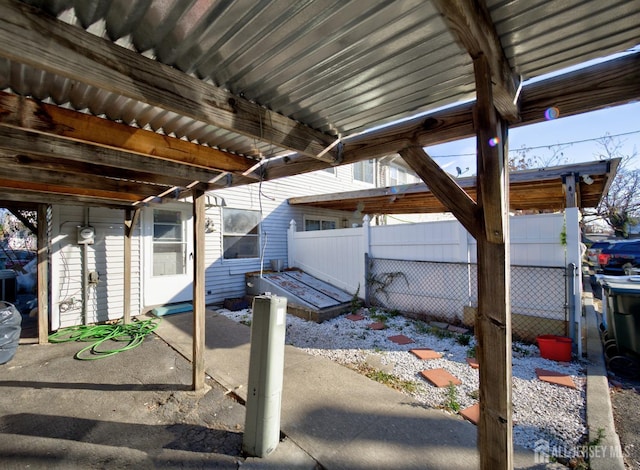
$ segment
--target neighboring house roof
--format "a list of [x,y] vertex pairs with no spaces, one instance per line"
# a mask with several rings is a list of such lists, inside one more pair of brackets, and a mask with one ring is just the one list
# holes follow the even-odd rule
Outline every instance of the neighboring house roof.
[[[138,207],[156,198],[177,197],[194,187],[212,189],[276,178],[395,153],[411,142],[428,145],[474,135],[472,104],[475,94],[473,58],[488,57],[495,107],[515,126],[544,120],[544,109],[555,105],[563,117],[640,98],[640,53],[518,89],[521,81],[635,47],[640,36],[640,3],[591,0],[512,2],[462,2],[410,0],[236,1],[232,2],[59,0],[11,0],[0,3],[0,88],[7,91],[0,96],[0,200],[8,201],[106,205],[112,207]],[[361,133],[420,113],[430,114],[374,133]]]
[[[596,207],[608,189],[611,181],[615,176],[620,159],[608,160],[513,172],[510,175],[510,186],[509,201],[511,210],[559,210],[565,208],[567,200],[565,188],[565,175],[575,175],[579,185],[577,206],[581,208],[588,207]],[[447,212],[447,208],[433,195],[424,183],[311,196],[296,197],[288,199],[290,205],[309,206],[348,211],[357,211],[363,214],[398,214]],[[476,201],[476,177],[456,178],[457,183]]]

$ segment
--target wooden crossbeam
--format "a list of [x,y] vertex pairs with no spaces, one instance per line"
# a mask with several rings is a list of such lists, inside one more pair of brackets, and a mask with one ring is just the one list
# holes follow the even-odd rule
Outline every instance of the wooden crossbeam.
[[401,156],[429,187],[431,191],[457,218],[472,236],[477,237],[480,233],[481,227],[478,216],[479,212],[476,202],[455,182],[451,176],[447,173],[419,146],[412,146],[400,151]]

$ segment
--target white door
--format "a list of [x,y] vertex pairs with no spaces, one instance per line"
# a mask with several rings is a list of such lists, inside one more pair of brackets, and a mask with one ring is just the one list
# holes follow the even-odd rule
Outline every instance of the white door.
[[160,206],[146,208],[143,220],[145,263],[144,301],[146,306],[188,301],[192,300],[193,264],[193,237],[192,208],[190,204],[164,204]]

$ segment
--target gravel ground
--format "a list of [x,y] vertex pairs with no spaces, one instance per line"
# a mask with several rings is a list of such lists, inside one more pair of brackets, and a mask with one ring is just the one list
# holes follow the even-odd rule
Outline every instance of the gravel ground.
[[[402,390],[427,407],[441,408],[450,413],[452,403],[463,409],[476,403],[479,384],[478,371],[467,365],[466,358],[475,345],[473,337],[457,335],[445,337],[424,323],[374,310],[361,309],[360,313],[365,316],[365,320],[351,321],[344,315],[321,324],[309,322],[288,314],[286,343],[302,349],[312,355],[324,356],[343,365],[362,370],[375,368],[405,381]],[[584,443],[587,430],[585,423],[585,391],[586,379],[583,365],[577,362],[561,363],[541,358],[535,345],[514,343],[513,364],[514,444],[534,450],[537,440],[545,439],[551,448],[566,449],[565,456],[571,457],[572,450]],[[462,381],[454,395],[446,388],[436,388],[420,377],[420,370],[444,368]],[[535,372],[536,367],[571,375],[578,387],[574,389],[548,384],[537,379]],[[443,354],[441,359],[421,361],[408,351],[414,348],[431,348]],[[239,322],[250,323],[251,310],[232,312],[221,308],[218,313]],[[402,334],[414,340],[410,345],[396,345],[387,337]],[[372,330],[367,328],[372,322],[383,320],[387,327],[383,330]]]

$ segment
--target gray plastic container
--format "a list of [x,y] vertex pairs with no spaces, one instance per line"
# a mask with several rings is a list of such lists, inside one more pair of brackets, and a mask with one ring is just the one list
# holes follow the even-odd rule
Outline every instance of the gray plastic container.
[[0,301],[0,364],[4,364],[10,361],[14,356],[18,346],[21,333],[21,325],[22,317],[20,313],[13,304],[4,301]]

